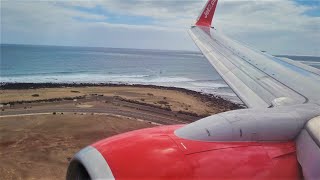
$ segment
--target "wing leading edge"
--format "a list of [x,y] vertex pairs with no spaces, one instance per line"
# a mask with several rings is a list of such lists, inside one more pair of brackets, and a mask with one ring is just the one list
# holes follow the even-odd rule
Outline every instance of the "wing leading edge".
[[241,100],[250,108],[258,108],[299,104],[310,103],[320,104],[320,74],[318,70],[277,58],[238,42],[227,37],[215,29],[211,28],[211,24],[218,0],[209,0],[199,17],[195,26],[191,27],[189,33],[192,38],[204,55],[230,87],[231,87]]

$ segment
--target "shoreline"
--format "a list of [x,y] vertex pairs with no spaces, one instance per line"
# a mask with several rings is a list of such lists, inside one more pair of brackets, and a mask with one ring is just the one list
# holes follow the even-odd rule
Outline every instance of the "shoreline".
[[[205,102],[212,102],[220,104],[227,105],[231,110],[238,109],[246,108],[243,104],[239,104],[223,98],[219,96],[213,94],[209,94],[178,87],[170,87],[154,85],[135,84],[115,83],[0,83],[0,90],[28,90],[32,89],[55,88],[73,88],[96,87],[126,87],[147,88],[165,90],[169,90],[181,92],[198,98],[202,101]],[[33,100],[35,101],[26,101],[22,102],[23,103],[28,103],[37,102],[37,100]],[[21,102],[17,101],[13,101],[11,102],[7,102],[7,104],[14,103],[21,103]],[[62,101],[66,98],[61,98]],[[52,99],[55,100],[60,100],[58,99]],[[50,99],[47,100],[50,101]],[[41,100],[44,101],[46,100]]]

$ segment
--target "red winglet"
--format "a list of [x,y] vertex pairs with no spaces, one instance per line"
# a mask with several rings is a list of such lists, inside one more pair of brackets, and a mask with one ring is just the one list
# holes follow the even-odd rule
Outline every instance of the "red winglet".
[[197,26],[202,26],[211,27],[212,20],[214,15],[215,11],[218,1],[219,0],[208,0],[207,4],[206,5],[202,11],[196,23]]

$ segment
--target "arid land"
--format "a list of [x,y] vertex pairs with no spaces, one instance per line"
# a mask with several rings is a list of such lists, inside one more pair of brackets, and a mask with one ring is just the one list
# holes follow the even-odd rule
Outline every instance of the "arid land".
[[171,124],[186,124],[206,116],[242,107],[220,98],[183,89],[152,86],[133,85],[117,85],[101,84],[97,85],[87,84],[9,84],[0,86],[0,179],[64,179],[68,164],[73,155],[82,148],[96,141],[113,135],[138,129]]

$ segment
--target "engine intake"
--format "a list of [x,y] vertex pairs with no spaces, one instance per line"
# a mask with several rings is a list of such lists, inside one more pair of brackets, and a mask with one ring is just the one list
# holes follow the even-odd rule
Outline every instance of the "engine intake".
[[110,180],[114,179],[114,177],[110,168],[105,159],[98,150],[91,146],[88,146],[77,153],[73,158],[70,163],[68,168],[67,173],[66,179],[69,180],[80,179],[78,180],[91,179],[106,179]]

